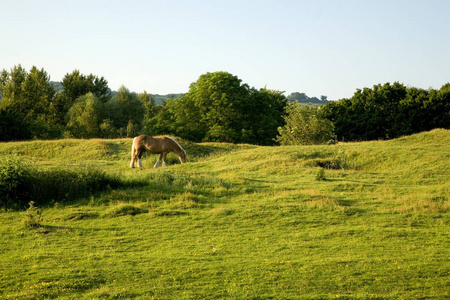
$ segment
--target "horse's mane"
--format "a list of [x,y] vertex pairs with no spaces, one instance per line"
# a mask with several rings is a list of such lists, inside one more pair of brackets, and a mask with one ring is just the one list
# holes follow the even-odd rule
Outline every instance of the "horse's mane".
[[175,143],[182,151],[186,153],[186,152],[177,141],[170,137],[166,137],[169,139],[173,141],[174,143],[175,141]]

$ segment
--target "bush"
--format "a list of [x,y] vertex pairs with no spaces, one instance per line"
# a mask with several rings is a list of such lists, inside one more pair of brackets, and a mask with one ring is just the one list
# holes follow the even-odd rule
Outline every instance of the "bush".
[[40,222],[42,222],[42,209],[40,209],[34,206],[34,202],[30,200],[29,205],[29,207],[26,212],[25,227],[30,229],[42,227],[41,226]]
[[5,158],[0,164],[0,206],[6,208],[13,208],[24,207],[30,200],[32,193],[33,172],[30,163],[25,163],[16,158]]
[[303,145],[324,144],[330,142],[334,136],[333,131],[333,123],[322,116],[322,112],[320,107],[311,105],[303,105],[298,102],[294,102],[285,109],[287,114],[284,118],[286,123],[283,127],[278,127],[279,135],[276,139],[281,145]]
[[326,179],[325,174],[325,170],[322,168],[320,168],[317,173],[315,179],[318,181],[325,181]]
[[24,163],[17,159],[6,158],[0,165],[0,207],[8,209],[23,209],[31,201],[36,204],[41,205],[46,205],[52,202],[57,202],[62,203],[91,195],[94,193],[112,188],[116,188],[126,184],[121,179],[116,176],[109,175],[99,170],[88,167],[82,167],[77,170],[57,169],[59,170],[42,170],[28,163]]
[[120,186],[121,182],[119,178],[107,174],[99,170],[88,167],[82,167],[77,170],[69,170],[65,169],[55,170],[36,170],[34,174],[38,175],[34,178],[35,183],[34,190],[34,195],[36,203],[45,204],[52,200],[59,202],[69,201],[88,196],[96,192],[101,191]]

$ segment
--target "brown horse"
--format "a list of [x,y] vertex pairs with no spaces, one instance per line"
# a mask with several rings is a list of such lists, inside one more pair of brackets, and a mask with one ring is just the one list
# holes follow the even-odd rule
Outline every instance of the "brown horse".
[[141,160],[142,154],[147,151],[153,154],[160,154],[158,159],[153,168],[158,168],[161,160],[162,160],[162,167],[166,167],[166,155],[171,152],[173,152],[178,155],[181,163],[186,163],[186,151],[173,139],[169,137],[155,138],[145,135],[141,135],[134,138],[132,146],[130,167],[134,169],[136,160],[137,158],[138,160],[139,167],[143,167]]

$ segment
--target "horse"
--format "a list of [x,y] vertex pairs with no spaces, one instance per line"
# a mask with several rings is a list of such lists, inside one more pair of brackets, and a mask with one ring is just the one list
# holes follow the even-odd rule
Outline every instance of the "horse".
[[143,167],[141,160],[142,154],[147,151],[153,154],[160,154],[160,155],[153,168],[158,168],[161,160],[162,160],[162,167],[166,167],[166,155],[171,152],[172,152],[179,156],[180,162],[185,164],[186,160],[186,151],[173,139],[169,137],[156,138],[146,135],[141,135],[134,138],[132,145],[131,156],[131,160],[130,167],[133,168],[135,167],[136,158],[138,158],[139,167]]

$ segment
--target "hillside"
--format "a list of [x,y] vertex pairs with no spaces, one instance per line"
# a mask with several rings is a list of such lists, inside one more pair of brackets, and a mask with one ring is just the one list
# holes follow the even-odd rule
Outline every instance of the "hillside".
[[69,168],[74,171],[86,164],[133,184],[111,189],[69,202],[55,198],[43,209],[41,225],[36,229],[25,229],[26,211],[0,211],[0,299],[36,298],[70,298],[207,299],[322,299],[335,298],[358,299],[414,299],[419,298],[442,299],[448,298],[450,233],[449,203],[450,191],[450,130],[434,130],[394,140],[314,146],[262,147],[247,145],[180,142],[188,154],[188,163],[181,165],[173,154],[169,155],[169,166],[163,170],[151,168],[158,156],[145,156],[143,170],[129,168],[131,139],[111,140],[70,140],[0,143],[0,158],[15,156],[46,170]]

